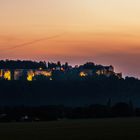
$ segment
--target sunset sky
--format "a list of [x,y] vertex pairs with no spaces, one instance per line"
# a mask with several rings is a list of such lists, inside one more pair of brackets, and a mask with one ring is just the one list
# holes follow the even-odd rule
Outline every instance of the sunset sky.
[[140,8],[140,0],[0,0],[0,59],[31,59],[36,60],[57,61],[59,60],[63,62],[68,61],[71,65],[78,64],[88,61],[91,61],[105,65],[114,65],[117,72],[123,72],[124,75],[135,76],[140,78]]

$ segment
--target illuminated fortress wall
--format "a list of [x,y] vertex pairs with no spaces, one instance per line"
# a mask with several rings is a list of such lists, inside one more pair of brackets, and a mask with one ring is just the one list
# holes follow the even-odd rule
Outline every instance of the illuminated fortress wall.
[[27,79],[25,80],[31,81],[33,80],[35,76],[42,75],[47,77],[51,77],[52,76],[52,72],[47,70],[26,70],[22,69],[12,70],[7,70],[1,69],[0,72],[0,78],[6,80],[10,81],[11,80],[22,80]]
[[60,70],[54,69],[56,70],[52,69],[20,69],[0,69],[0,79],[9,80],[7,81],[14,80],[24,80],[31,81],[40,79],[43,80],[44,78],[47,79],[52,80],[53,78],[51,77],[55,77],[57,79],[59,76],[61,80],[66,79],[67,76],[69,76],[74,79],[78,76],[81,77],[94,77],[96,75],[101,76],[99,75],[103,75],[107,77],[115,76],[119,78],[120,79],[122,78],[122,74],[120,73],[116,73],[114,72],[114,68],[111,66],[108,67],[100,67],[97,69],[78,69],[75,76],[75,69],[71,69],[67,71],[66,71],[63,69],[58,69]]
[[0,78],[3,79],[7,80],[11,80],[12,75],[11,77],[11,71],[9,70],[5,70],[1,69],[0,72]]

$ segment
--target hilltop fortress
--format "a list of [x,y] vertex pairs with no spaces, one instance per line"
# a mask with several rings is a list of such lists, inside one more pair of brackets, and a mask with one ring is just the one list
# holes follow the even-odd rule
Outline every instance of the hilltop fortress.
[[109,77],[113,77],[113,76],[120,79],[122,78],[122,73],[116,73],[113,66],[109,66],[95,65],[95,64],[91,62],[86,62],[88,63],[78,66],[78,65],[74,67],[70,66],[68,63],[62,64],[60,62],[54,63],[39,62],[27,61],[22,61],[18,60],[18,61],[9,60],[3,61],[4,60],[0,61],[0,79],[3,80],[25,80],[29,81],[38,80],[76,80],[84,79],[93,78],[101,76]]

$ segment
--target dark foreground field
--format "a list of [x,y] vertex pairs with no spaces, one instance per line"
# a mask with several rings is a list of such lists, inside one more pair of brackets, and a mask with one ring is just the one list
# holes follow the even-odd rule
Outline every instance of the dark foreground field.
[[78,120],[68,120],[55,122],[51,122],[31,123],[6,123],[0,124],[0,140],[100,140],[135,140],[135,139],[139,140],[140,138],[140,118],[129,118],[125,119],[108,119]]

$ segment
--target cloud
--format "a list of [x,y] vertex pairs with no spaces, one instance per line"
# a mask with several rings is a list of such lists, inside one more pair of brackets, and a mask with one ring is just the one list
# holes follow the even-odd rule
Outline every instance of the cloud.
[[3,51],[12,50],[24,47],[28,47],[33,44],[37,44],[36,43],[48,40],[54,39],[59,37],[63,35],[64,34],[59,34],[57,35],[56,35],[48,37],[38,39],[31,41],[27,42],[17,45],[0,50]]

